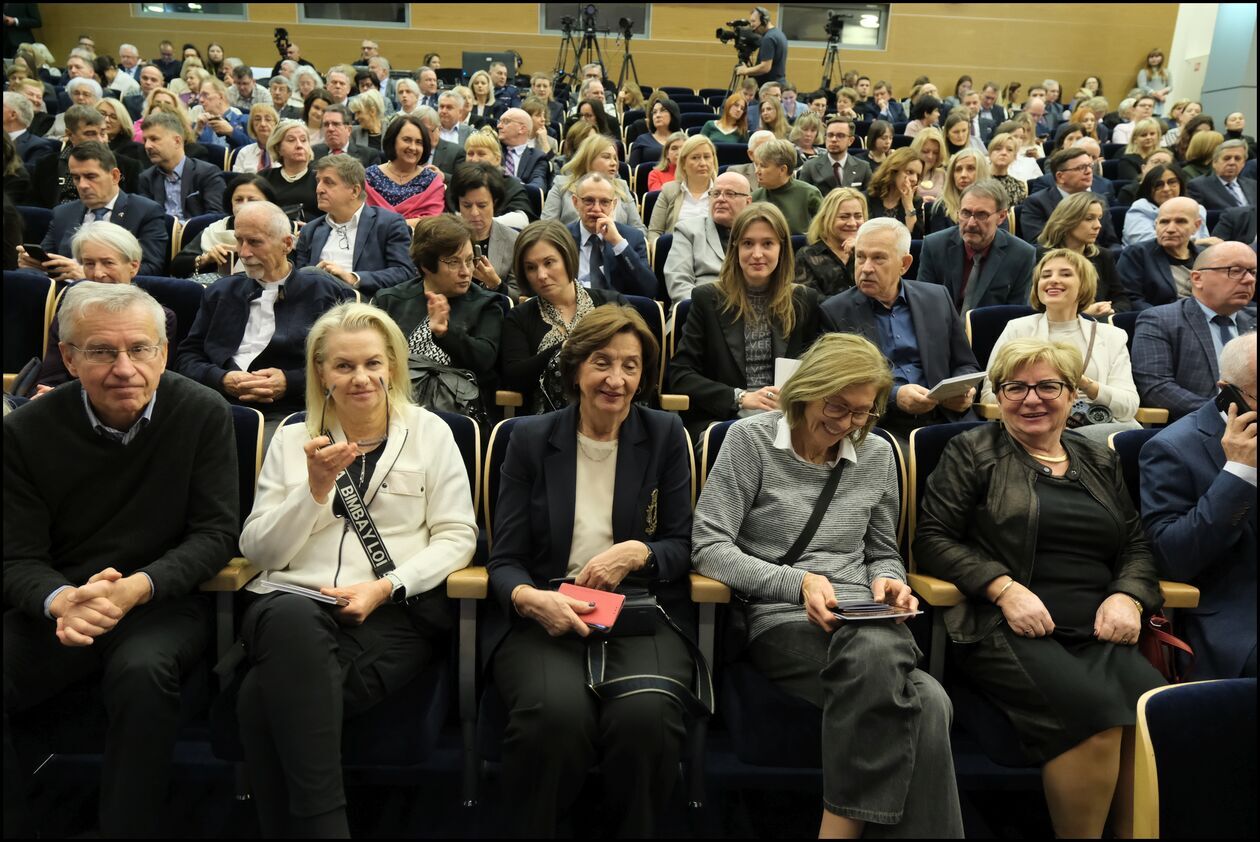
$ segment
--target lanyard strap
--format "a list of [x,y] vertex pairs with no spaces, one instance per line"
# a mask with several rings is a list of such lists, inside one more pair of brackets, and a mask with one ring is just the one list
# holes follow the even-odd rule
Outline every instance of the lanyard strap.
[[361,543],[377,578],[381,578],[394,570],[396,566],[383,541],[367,507],[347,471],[343,471],[334,479],[338,496],[346,510],[348,521]]

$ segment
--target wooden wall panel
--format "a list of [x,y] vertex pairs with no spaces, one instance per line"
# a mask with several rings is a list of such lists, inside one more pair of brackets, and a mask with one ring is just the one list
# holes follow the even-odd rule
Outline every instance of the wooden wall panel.
[[[1045,77],[1059,78],[1069,93],[1087,75],[1100,74],[1112,105],[1133,82],[1137,68],[1151,46],[1170,47],[1178,4],[896,4],[892,6],[886,50],[841,50],[841,64],[875,78],[887,78],[901,94],[920,73],[928,74],[946,94],[959,74],[970,73],[978,82],[1021,80],[1025,88]],[[412,3],[412,29],[298,24],[296,3],[249,3],[249,22],[197,21],[133,17],[130,4],[44,4],[40,5],[45,26],[37,33],[58,57],[64,56],[82,30],[90,32],[102,49],[112,51],[123,41],[137,43],[143,56],[156,55],[156,43],[165,36],[178,43],[219,41],[251,64],[273,64],[277,56],[270,36],[275,26],[286,27],[306,58],[321,68],[357,58],[359,41],[369,33],[396,67],[415,67],[425,52],[440,51],[447,66],[456,66],[464,49],[515,49],[523,55],[525,71],[552,70],[560,46],[558,37],[538,35],[538,5],[527,3]],[[657,3],[652,5],[651,39],[634,39],[631,46],[643,84],[689,84],[699,87],[720,87],[728,82],[735,59],[734,49],[717,41],[713,31],[726,20],[746,16],[749,5]],[[787,74],[802,90],[817,86],[822,74],[823,48],[791,46]],[[599,39],[610,76],[617,78],[623,53],[613,38]],[[778,15],[777,4],[769,4],[772,15]]]

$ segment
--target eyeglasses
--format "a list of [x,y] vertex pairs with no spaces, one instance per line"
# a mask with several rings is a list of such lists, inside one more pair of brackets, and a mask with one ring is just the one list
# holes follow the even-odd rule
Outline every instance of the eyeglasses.
[[1083,164],[1075,167],[1065,168],[1060,172],[1069,172],[1083,174],[1092,170],[1092,164]]
[[580,197],[579,200],[584,207],[589,208],[601,207],[602,208],[612,207],[615,203],[617,199],[609,198],[587,197]]
[[1054,380],[1048,380],[1032,384],[1016,381],[1009,381],[999,385],[999,393],[1007,399],[1014,402],[1021,402],[1025,400],[1031,390],[1035,390],[1038,397],[1043,400],[1053,400],[1059,398],[1068,384],[1062,381]]
[[1229,280],[1236,281],[1241,280],[1248,275],[1254,280],[1257,276],[1257,269],[1254,267],[1230,266],[1210,266],[1206,267],[1200,267],[1199,271],[1220,271],[1225,273]]
[[82,356],[84,361],[91,365],[113,365],[117,360],[120,354],[126,354],[133,363],[146,363],[155,360],[161,351],[162,345],[138,345],[127,349],[107,348],[82,348],[72,344],[71,347]]
[[965,209],[961,209],[958,213],[960,220],[973,220],[981,224],[985,223],[992,217],[996,215],[992,213],[984,211],[972,211]]
[[853,425],[863,426],[870,420],[877,420],[881,415],[871,411],[856,411],[844,405],[827,400],[824,400],[822,409],[824,416],[837,419],[851,418]]
[[348,235],[348,226],[331,226],[338,236],[338,248],[345,250],[349,250],[350,246]]
[[749,197],[751,193],[740,192],[728,190],[711,189],[708,193],[709,198],[713,200],[721,199],[725,199],[729,200],[744,197]]
[[439,261],[450,268],[457,270],[462,267],[473,270],[476,264],[475,258],[470,258],[463,260],[456,258],[440,258]]

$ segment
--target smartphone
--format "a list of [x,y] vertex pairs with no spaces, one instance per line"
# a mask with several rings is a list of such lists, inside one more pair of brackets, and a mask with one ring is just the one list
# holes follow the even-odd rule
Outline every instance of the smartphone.
[[41,263],[49,261],[51,259],[47,252],[39,244],[23,244],[23,248],[30,257]]
[[479,261],[483,257],[483,253],[480,245],[474,244],[474,260]]
[[1215,398],[1215,405],[1219,411],[1227,415],[1230,404],[1237,405],[1237,415],[1241,415],[1252,410],[1247,405],[1245,398],[1241,391],[1234,384],[1225,384]]

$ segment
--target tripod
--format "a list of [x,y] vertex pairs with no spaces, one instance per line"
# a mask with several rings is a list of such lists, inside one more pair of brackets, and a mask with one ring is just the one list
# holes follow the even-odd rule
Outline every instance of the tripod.
[[627,78],[632,78],[636,85],[639,83],[637,72],[637,68],[630,50],[631,33],[628,31],[624,33],[624,53],[623,60],[616,87],[620,90]]
[[[568,64],[569,53],[571,49],[574,55],[578,55],[578,47],[576,43],[570,26],[566,25],[562,29],[562,38],[559,53],[553,71],[553,88],[558,92],[566,77],[577,79],[576,75],[570,77],[565,68]],[[565,20],[571,22],[571,18]]]
[[839,52],[840,37],[838,34],[830,37],[827,42],[826,49],[822,62],[824,70],[820,85],[821,89],[830,93],[833,76],[842,78],[841,67]]
[[572,75],[575,83],[582,78],[582,67],[586,64],[598,64],[601,69],[601,79],[607,76],[601,49],[598,43],[596,30],[591,28],[584,31],[582,42],[575,50],[575,57]]

